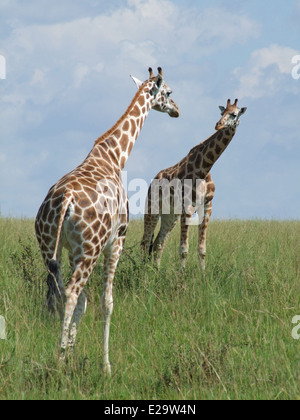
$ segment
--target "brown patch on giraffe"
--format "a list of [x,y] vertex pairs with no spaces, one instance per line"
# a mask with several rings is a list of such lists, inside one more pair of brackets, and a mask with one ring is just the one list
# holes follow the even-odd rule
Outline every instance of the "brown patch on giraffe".
[[86,186],[84,187],[84,191],[88,196],[89,198],[92,203],[96,203],[98,199],[98,195],[96,191],[90,187]]
[[78,204],[79,208],[84,209],[90,206],[91,203],[89,198],[85,193],[81,193],[78,198]]
[[87,227],[87,225],[85,221],[83,220],[81,220],[76,226],[76,230],[79,232],[83,232]]
[[111,172],[112,170],[111,166],[109,166],[108,162],[103,159],[99,159],[98,162],[98,166],[99,164],[100,169],[103,169],[108,172]]
[[216,154],[219,155],[221,153],[222,149],[220,146],[216,145],[215,150]]
[[127,161],[125,157],[123,156],[121,160],[121,168],[123,169],[125,167],[126,161]]
[[120,144],[123,151],[126,151],[128,144],[129,140],[128,135],[124,134],[123,134],[120,141]]
[[224,137],[223,141],[222,141],[225,146],[227,146],[230,142],[230,138]]
[[74,208],[74,212],[78,218],[79,216],[80,218],[81,221],[81,217],[83,213],[83,212],[81,208],[77,203]]
[[101,224],[99,220],[97,220],[93,223],[92,228],[95,233],[96,233],[98,232]]
[[120,129],[119,129],[115,131],[114,134],[115,137],[118,141],[120,139],[121,135],[122,134]]
[[209,148],[212,149],[216,148],[215,147],[215,140],[214,140],[212,141],[211,142]]
[[97,146],[96,148],[93,148],[95,149],[91,152],[94,157],[97,158],[101,157],[101,154]]
[[81,191],[82,189],[82,185],[77,182],[73,182],[72,184],[72,188],[76,191]]
[[100,237],[102,242],[103,242],[107,234],[107,230],[106,226],[102,225],[100,231],[99,235]]
[[212,162],[213,162],[215,158],[213,153],[212,152],[208,152],[210,153],[206,153],[208,154],[206,155],[208,159]]
[[117,142],[113,137],[112,137],[108,139],[109,147],[114,149],[116,148],[118,143]]
[[50,233],[52,237],[57,237],[57,232],[58,230],[56,225],[53,225],[51,228]]
[[93,237],[94,234],[93,233],[92,229],[88,228],[83,232],[83,237],[86,241],[90,241]]
[[89,224],[90,224],[97,218],[97,214],[95,208],[93,207],[88,208],[90,209],[85,210],[84,215],[84,220]]
[[51,210],[48,215],[48,223],[51,224],[54,222],[55,216],[55,211],[53,210]]
[[42,212],[45,214],[49,214],[51,208],[50,205],[50,199],[43,205],[42,210]]
[[131,119],[130,121],[131,125],[131,136],[133,137],[135,135],[136,129],[136,125],[135,120]]
[[211,163],[206,161],[205,159],[204,159],[202,164],[203,168],[207,169],[207,168],[211,167]]
[[137,117],[140,115],[140,108],[136,105],[135,105],[131,112],[129,114],[130,116]]
[[95,235],[91,241],[95,246],[99,244],[99,239],[98,235]]
[[41,246],[41,251],[43,254],[47,254],[48,252],[48,243],[46,241],[45,236],[43,239],[43,242]]
[[138,101],[138,102],[142,108],[145,104],[145,100],[144,96],[140,96],[139,100]]
[[187,173],[190,174],[194,171],[194,165],[190,163],[187,165]]
[[56,197],[63,195],[65,191],[65,187],[63,186],[61,187],[56,190],[55,191],[55,196],[58,196]]
[[127,131],[125,132],[129,131],[130,127],[129,121],[127,120],[126,120],[123,126],[122,131]]
[[49,224],[45,224],[43,228],[43,232],[48,235],[50,232],[51,226]]
[[89,244],[91,243],[85,242],[83,246],[84,254],[88,256],[93,256],[94,254],[94,249],[93,245]]

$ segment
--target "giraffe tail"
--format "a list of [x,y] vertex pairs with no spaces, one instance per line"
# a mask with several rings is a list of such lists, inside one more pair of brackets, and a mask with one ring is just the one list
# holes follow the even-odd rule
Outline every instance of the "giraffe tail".
[[52,259],[50,260],[49,267],[50,272],[54,271],[54,272],[58,270],[57,261],[57,254],[61,237],[62,228],[70,205],[72,200],[72,194],[67,192],[66,192],[64,196],[62,201],[62,205],[59,222],[57,228],[57,236],[54,253]]
[[62,295],[61,291],[59,287],[59,269],[57,261],[52,259],[49,264],[48,268],[49,272],[47,280],[48,289],[47,298],[47,305],[50,313],[54,314],[56,311],[57,307],[57,303],[58,301],[62,301]]
[[56,302],[58,301],[62,302],[64,299],[64,294],[63,285],[60,285],[59,272],[59,265],[57,259],[57,254],[61,237],[62,227],[67,214],[68,209],[71,203],[72,198],[72,194],[65,194],[63,198],[61,212],[59,222],[57,228],[57,237],[53,256],[48,265],[49,274],[47,279],[48,289],[47,302],[50,312],[55,312],[56,306]]

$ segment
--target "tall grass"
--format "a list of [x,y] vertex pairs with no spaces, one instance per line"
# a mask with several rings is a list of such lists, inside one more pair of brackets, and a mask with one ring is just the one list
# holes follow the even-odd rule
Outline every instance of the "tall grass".
[[[114,296],[115,305],[112,321],[110,346],[113,375],[109,381],[101,373],[101,327],[99,304],[102,287],[102,259],[98,264],[87,286],[88,310],[81,323],[74,357],[63,366],[58,363],[60,328],[59,321],[49,318],[44,307],[46,291],[46,274],[35,239],[32,221],[0,219],[0,313],[6,320],[7,340],[0,341],[0,399],[188,399],[300,399],[300,342],[292,338],[292,318],[300,313],[299,273],[300,267],[300,222],[216,221],[210,224],[208,238],[207,269],[205,274],[200,274],[197,257],[197,231],[193,229],[190,240],[190,252],[185,273],[180,272],[178,252],[179,232],[175,231],[166,249],[160,270],[141,261],[138,243],[142,235],[142,223],[138,221],[131,222],[126,243],[126,249],[121,259],[115,279]],[[64,275],[67,280],[70,271],[65,263]]]

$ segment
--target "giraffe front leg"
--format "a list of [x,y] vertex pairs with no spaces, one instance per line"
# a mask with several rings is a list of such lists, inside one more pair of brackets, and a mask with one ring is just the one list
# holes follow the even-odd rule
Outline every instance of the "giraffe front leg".
[[144,233],[143,238],[141,243],[141,247],[143,255],[146,259],[149,255],[151,255],[153,248],[153,241],[155,229],[158,223],[159,219],[159,215],[157,215],[145,214],[144,219]]
[[158,267],[160,267],[161,260],[163,253],[164,248],[166,244],[171,232],[175,226],[178,220],[178,216],[176,215],[162,215],[161,218],[161,226],[160,231],[153,245],[154,259]]
[[104,273],[103,292],[101,300],[101,315],[103,326],[103,356],[102,354],[103,362],[103,370],[105,375],[110,376],[111,374],[111,367],[109,359],[109,343],[110,327],[111,317],[113,310],[113,282],[116,269],[123,249],[125,238],[119,238],[113,245],[113,246],[104,251]]
[[201,225],[199,225],[199,239],[198,250],[199,262],[201,271],[205,271],[206,267],[206,239],[208,224],[209,223],[212,212],[212,203],[209,203],[209,205],[205,207],[205,216],[203,221]]
[[181,230],[180,251],[179,249],[180,257],[180,270],[184,270],[186,266],[186,260],[188,255],[189,249],[189,235],[190,223],[188,223],[188,219],[191,219],[191,216],[188,216],[184,214],[181,218]]

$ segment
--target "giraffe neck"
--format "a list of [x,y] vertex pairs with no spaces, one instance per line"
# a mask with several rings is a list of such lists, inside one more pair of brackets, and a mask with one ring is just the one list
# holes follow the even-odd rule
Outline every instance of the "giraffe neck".
[[123,169],[142,128],[146,118],[151,108],[151,104],[152,98],[149,92],[152,86],[149,82],[141,87],[135,96],[127,110],[112,128],[98,139],[95,143],[94,147],[87,159],[104,158],[115,171]]
[[198,179],[204,179],[208,174],[215,163],[226,149],[230,143],[236,132],[236,128],[227,127],[217,132],[204,142],[192,149],[188,156],[186,163],[186,169],[187,173]]

